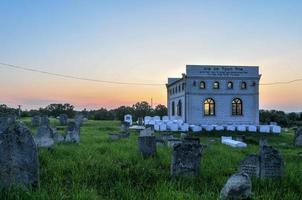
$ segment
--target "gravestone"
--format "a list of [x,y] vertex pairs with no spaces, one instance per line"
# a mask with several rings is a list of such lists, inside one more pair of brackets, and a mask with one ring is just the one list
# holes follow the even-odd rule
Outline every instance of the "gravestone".
[[128,133],[129,131],[130,124],[127,122],[122,122],[121,125],[121,129],[123,133]]
[[220,193],[220,199],[222,200],[235,199],[233,200],[240,199],[250,199],[252,194],[252,183],[250,178],[248,175],[248,174],[240,172],[241,173],[237,173],[231,176],[226,183]]
[[260,152],[260,177],[262,178],[279,177],[283,176],[284,172],[284,162],[278,150],[274,149],[273,147],[264,145],[261,149]]
[[179,144],[174,145],[173,148],[173,152],[171,166],[171,173],[172,177],[179,176],[197,176],[199,175],[200,165],[202,153],[202,145],[198,143],[197,143],[195,139],[193,143],[191,139],[186,139],[188,140],[183,140],[183,142]]
[[156,137],[154,136],[139,136],[138,139],[138,145],[139,151],[145,158],[148,157],[152,156],[156,154]]
[[80,127],[74,122],[70,122],[68,123],[67,132],[65,138],[65,142],[75,143],[79,143],[80,141]]
[[155,133],[154,132],[151,128],[147,128],[145,129],[140,131],[140,136],[151,136]]
[[60,125],[64,126],[67,125],[68,121],[68,116],[65,114],[60,114],[59,117]]
[[16,116],[14,115],[8,115],[0,117],[0,133],[1,133],[5,130],[11,125],[9,124],[15,123],[16,119]]
[[182,142],[182,140],[178,138],[171,138],[173,139],[168,139],[167,142],[168,147],[173,147],[178,144],[181,144]]
[[259,177],[260,175],[260,160],[259,155],[255,154],[249,154],[241,161],[239,171],[248,174],[251,178],[252,176]]
[[146,127],[144,128],[149,129],[150,128],[153,132],[154,130],[154,125],[152,124],[148,124],[144,126]]
[[48,148],[54,145],[55,141],[54,138],[55,134],[53,129],[47,126],[41,126],[37,129],[37,133],[34,138],[35,142],[38,147],[46,147]]
[[35,127],[36,127],[40,126],[41,122],[41,117],[37,115],[36,115],[32,117],[31,122],[32,126]]
[[298,147],[301,147],[302,145],[302,129],[300,128],[298,128],[295,133],[294,141],[294,145]]
[[82,125],[84,117],[82,114],[77,114],[75,117],[75,123],[77,127],[80,127]]
[[32,186],[37,186],[39,179],[39,171],[37,149],[31,133],[29,129],[28,129],[20,123],[8,120],[8,124],[6,124],[6,127],[0,135],[0,187],[6,188],[10,188],[13,186],[23,186],[27,187]]
[[138,125],[141,126],[143,125],[143,117],[139,117],[138,120]]
[[43,115],[41,118],[41,120],[40,125],[43,126],[49,126],[50,121],[48,117],[49,116]]

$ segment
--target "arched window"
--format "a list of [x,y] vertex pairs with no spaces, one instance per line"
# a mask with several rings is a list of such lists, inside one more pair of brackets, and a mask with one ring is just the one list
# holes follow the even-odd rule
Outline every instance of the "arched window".
[[247,89],[247,83],[246,82],[242,82],[241,85],[241,89]]
[[213,89],[219,89],[220,85],[219,87],[219,82],[217,81],[216,80],[213,84]]
[[232,102],[232,115],[236,116],[241,115],[242,115],[243,112],[241,111],[243,110],[242,107],[242,100],[238,98],[235,98]]
[[179,100],[177,106],[177,114],[178,116],[182,116],[182,104],[181,100]]
[[205,89],[206,87],[206,83],[203,81],[201,81],[200,84],[200,89]]
[[204,115],[207,116],[214,116],[215,114],[215,101],[213,99],[209,98],[205,100],[204,103]]
[[176,102],[172,101],[171,106],[172,112],[172,116],[176,115],[175,114],[175,103]]
[[229,89],[233,89],[233,82],[231,81],[229,81],[227,85],[228,90]]

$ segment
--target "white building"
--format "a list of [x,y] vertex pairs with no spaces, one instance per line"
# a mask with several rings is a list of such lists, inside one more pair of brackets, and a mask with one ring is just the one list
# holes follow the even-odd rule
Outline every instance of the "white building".
[[168,116],[174,118],[180,118],[190,124],[194,124],[205,125],[209,124],[213,125],[244,124],[259,125],[259,83],[261,76],[259,73],[259,67],[255,66],[233,66],[199,65],[186,65],[186,74],[182,74],[182,78],[168,78],[167,90],[168,102]]

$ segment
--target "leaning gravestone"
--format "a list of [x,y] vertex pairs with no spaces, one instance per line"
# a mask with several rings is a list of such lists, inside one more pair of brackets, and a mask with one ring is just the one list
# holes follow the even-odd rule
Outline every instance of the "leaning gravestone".
[[156,137],[154,136],[139,136],[138,139],[138,145],[139,151],[143,156],[144,158],[152,156],[156,154]]
[[260,160],[259,155],[255,154],[250,154],[246,156],[244,160],[241,161],[240,166],[240,172],[243,172],[247,174],[251,177],[253,176],[258,177],[260,176]]
[[59,117],[60,125],[64,126],[67,125],[68,121],[68,116],[65,114],[60,114]]
[[294,141],[294,145],[298,147],[298,146],[301,147],[302,145],[302,129],[300,128],[298,128],[295,133]]
[[39,178],[39,171],[37,151],[36,145],[33,139],[31,132],[25,127],[21,124],[14,121],[7,120],[9,122],[4,130],[0,135],[0,187],[9,188],[13,186],[23,186],[27,187],[32,186],[37,186]]
[[10,124],[16,121],[16,116],[14,115],[6,115],[8,116],[4,116],[0,117],[0,134],[5,130],[7,129]]
[[202,153],[202,145],[195,140],[187,138],[188,139],[184,139],[182,143],[174,145],[173,148],[173,153],[171,165],[171,173],[172,177],[184,175],[194,176],[198,176],[199,175],[200,165]]
[[242,173],[237,173],[231,176],[228,180],[223,188],[220,193],[220,199],[224,200],[233,199],[250,199],[252,194],[252,184],[249,176],[247,175],[249,174],[244,173],[240,172]]
[[41,117],[37,115],[36,115],[32,117],[31,122],[32,126],[35,127],[36,127],[40,126],[41,122]]
[[260,177],[262,178],[279,177],[283,176],[284,172],[284,162],[278,150],[277,150],[270,146],[263,146],[260,151]]
[[74,122],[69,122],[68,125],[67,129],[67,133],[65,137],[65,142],[78,143],[80,142],[80,127]]

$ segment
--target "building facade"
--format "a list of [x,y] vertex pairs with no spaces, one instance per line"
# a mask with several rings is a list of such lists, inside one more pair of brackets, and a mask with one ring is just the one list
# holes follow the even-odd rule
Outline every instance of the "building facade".
[[182,78],[168,78],[167,88],[168,106],[168,115],[172,118],[179,118],[190,124],[203,125],[228,125],[233,124],[237,125],[244,124],[259,125],[259,83],[261,76],[259,73],[259,67],[255,66],[234,66],[200,65],[186,65],[186,74],[182,74]]

